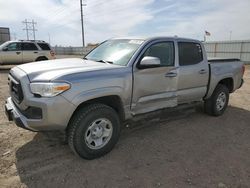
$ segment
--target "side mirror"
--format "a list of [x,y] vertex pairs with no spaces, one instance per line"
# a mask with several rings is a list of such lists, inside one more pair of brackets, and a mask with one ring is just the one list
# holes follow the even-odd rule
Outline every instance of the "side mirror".
[[140,68],[148,68],[159,67],[161,63],[160,59],[158,57],[146,56],[141,60],[140,64]]
[[3,46],[2,51],[8,51],[8,47],[4,47]]

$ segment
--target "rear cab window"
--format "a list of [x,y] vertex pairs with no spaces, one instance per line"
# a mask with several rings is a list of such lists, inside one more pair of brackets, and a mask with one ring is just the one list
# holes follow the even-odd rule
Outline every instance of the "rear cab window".
[[179,65],[182,66],[192,65],[197,64],[203,61],[203,55],[201,45],[199,43],[189,42],[178,42],[179,61]]
[[22,50],[25,51],[34,51],[38,50],[37,46],[33,43],[22,43]]
[[50,46],[46,43],[37,43],[38,45],[42,50],[49,51],[51,50]]

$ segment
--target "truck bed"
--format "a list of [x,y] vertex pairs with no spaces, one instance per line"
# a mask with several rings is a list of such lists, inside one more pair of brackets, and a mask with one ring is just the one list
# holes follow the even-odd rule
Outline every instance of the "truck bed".
[[209,74],[208,89],[205,98],[209,98],[212,94],[219,81],[228,78],[232,78],[233,86],[231,93],[232,92],[240,87],[241,85],[242,80],[240,79],[242,76],[242,68],[243,64],[239,59],[233,58],[210,58],[212,59],[208,59],[209,67]]

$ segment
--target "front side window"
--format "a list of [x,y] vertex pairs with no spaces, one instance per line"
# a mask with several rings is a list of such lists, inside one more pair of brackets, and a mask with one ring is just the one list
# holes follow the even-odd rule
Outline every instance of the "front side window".
[[7,51],[19,51],[20,49],[20,44],[18,43],[12,43],[7,46]]
[[22,50],[27,51],[34,51],[38,50],[38,49],[35,44],[31,43],[22,43]]
[[123,66],[127,65],[130,59],[136,51],[144,41],[143,40],[123,39],[115,39],[113,40],[108,40],[103,43],[97,47],[86,56],[84,57],[87,59],[95,61],[104,61],[112,63],[117,65],[121,65]]
[[146,56],[156,57],[160,59],[161,65],[162,66],[174,66],[174,43],[172,42],[159,42],[161,43],[157,43],[150,46],[143,55],[143,57],[142,58]]
[[199,63],[203,61],[203,57],[201,45],[197,43],[185,42],[178,42],[179,61],[180,66],[191,65],[193,65]]

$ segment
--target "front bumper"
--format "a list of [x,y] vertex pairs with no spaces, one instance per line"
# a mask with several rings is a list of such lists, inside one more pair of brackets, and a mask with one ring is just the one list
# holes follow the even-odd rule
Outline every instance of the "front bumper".
[[28,130],[35,131],[37,131],[29,127],[26,123],[28,121],[24,120],[27,119],[23,116],[21,114],[15,106],[11,100],[11,98],[8,98],[5,105],[5,113],[9,121],[14,121],[17,126]]
[[[30,119],[25,116],[16,106],[12,100],[10,96],[6,101],[5,108],[5,113],[9,121],[14,121],[17,126],[28,130],[35,131],[43,131],[60,130],[64,130],[67,126],[69,120],[74,111],[75,107],[74,105],[70,103],[66,100],[61,97],[58,97],[59,102],[56,102],[56,98],[54,103],[47,102],[41,101],[40,103],[36,103],[32,103],[34,106],[41,107],[43,111],[43,115],[45,115],[40,119]],[[47,101],[49,101],[48,98]]]

